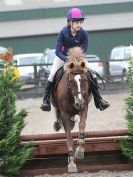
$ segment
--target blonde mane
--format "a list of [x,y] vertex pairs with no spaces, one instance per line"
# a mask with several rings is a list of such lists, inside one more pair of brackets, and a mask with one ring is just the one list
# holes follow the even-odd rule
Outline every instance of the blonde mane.
[[72,47],[74,48],[70,48],[68,51],[67,55],[73,58],[70,59],[75,60],[76,59],[78,61],[84,60],[85,58],[85,54],[84,54],[82,49],[79,47]]
[[74,47],[69,49],[67,55],[68,53],[69,59],[65,64],[64,67],[64,71],[68,72],[68,73],[72,72],[70,73],[81,73],[86,72],[86,66],[87,66],[86,64],[87,60],[85,59],[85,55],[80,47]]

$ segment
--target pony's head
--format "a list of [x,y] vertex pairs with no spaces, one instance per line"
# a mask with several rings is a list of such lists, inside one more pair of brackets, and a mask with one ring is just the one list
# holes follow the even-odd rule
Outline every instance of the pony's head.
[[[75,50],[69,50],[70,53],[69,54],[75,58],[71,60],[67,61],[64,66],[64,70],[68,75],[68,85],[71,93],[74,99],[75,108],[79,109],[77,110],[82,110],[84,108],[85,102],[88,102],[84,99],[88,98],[88,95],[87,96],[86,93],[88,94],[88,84],[87,78],[85,72],[86,74],[87,69],[86,68],[86,63],[84,59],[85,58],[81,59],[83,57],[83,53],[81,53],[81,50],[77,50],[78,48],[74,49]],[[78,55],[76,55],[77,53],[74,55],[73,51],[77,51],[79,52]]]
[[74,99],[74,105],[76,109],[80,110],[84,109],[85,103],[87,104],[87,100],[89,100],[85,98],[88,98],[88,81],[86,76],[85,73],[73,74],[75,73],[69,73],[68,76],[68,86],[72,95]]

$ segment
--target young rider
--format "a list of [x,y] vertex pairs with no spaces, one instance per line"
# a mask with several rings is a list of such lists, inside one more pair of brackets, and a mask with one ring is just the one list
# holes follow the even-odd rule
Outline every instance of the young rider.
[[[84,21],[85,17],[84,13],[81,9],[77,8],[73,8],[69,10],[67,14],[67,26],[64,27],[60,32],[57,39],[56,50],[56,56],[54,60],[54,62],[52,66],[51,72],[48,78],[48,81],[45,88],[43,102],[41,109],[44,111],[49,111],[51,110],[51,106],[50,101],[49,102],[51,92],[53,79],[55,74],[58,69],[62,67],[67,60],[69,60],[69,57],[67,56],[67,52],[69,48],[75,47],[77,46],[81,47],[84,53],[86,53],[88,48],[88,36],[86,31],[82,28],[82,24]],[[100,110],[104,110],[109,107],[109,104],[107,102],[102,99],[98,90],[98,86],[96,78],[92,78],[93,80],[92,95],[93,93],[94,101],[97,109],[98,107]]]

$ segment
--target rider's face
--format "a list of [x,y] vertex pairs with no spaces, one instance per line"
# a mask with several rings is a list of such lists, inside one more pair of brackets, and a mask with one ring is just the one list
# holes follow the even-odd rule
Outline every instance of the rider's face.
[[72,27],[75,31],[79,31],[82,25],[83,21],[74,21],[72,22],[71,20],[71,29]]

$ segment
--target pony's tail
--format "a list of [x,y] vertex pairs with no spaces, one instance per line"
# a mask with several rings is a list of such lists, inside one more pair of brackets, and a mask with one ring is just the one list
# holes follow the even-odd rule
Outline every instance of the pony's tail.
[[59,121],[54,122],[54,125],[53,126],[55,131],[57,132],[61,129],[61,125]]

